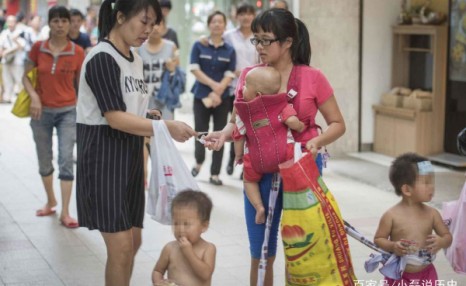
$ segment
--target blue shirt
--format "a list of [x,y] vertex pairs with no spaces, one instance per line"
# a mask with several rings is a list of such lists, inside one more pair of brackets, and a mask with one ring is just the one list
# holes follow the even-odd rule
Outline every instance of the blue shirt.
[[[236,57],[235,52],[232,46],[225,43],[217,47],[216,47],[210,43],[206,46],[202,45],[198,40],[193,46],[191,53],[190,66],[190,70],[200,70],[213,80],[220,82],[226,75],[233,78],[235,77],[234,73],[236,64]],[[213,90],[208,86],[203,84],[196,80],[191,90],[193,92],[195,99],[201,99],[208,96],[208,94]],[[222,95],[222,98],[229,96],[229,91],[227,87]]]
[[92,46],[91,43],[89,35],[85,33],[80,32],[78,37],[74,39],[69,39],[72,41],[76,44],[80,46],[85,50],[90,47]]

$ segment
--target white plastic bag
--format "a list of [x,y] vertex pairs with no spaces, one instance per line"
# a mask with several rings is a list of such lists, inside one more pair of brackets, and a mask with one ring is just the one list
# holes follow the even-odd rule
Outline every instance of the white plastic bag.
[[155,220],[163,224],[171,225],[171,202],[178,192],[186,189],[199,190],[198,186],[191,174],[186,164],[182,158],[171,137],[164,121],[160,120],[153,120],[154,135],[151,140],[151,166],[152,166],[147,205],[147,213]]
[[466,274],[466,227],[465,229],[466,221],[466,182],[457,201],[444,202],[442,208],[442,215],[443,219],[450,223],[449,228],[453,238],[451,246],[444,251],[447,259],[450,263],[455,272],[462,274]]

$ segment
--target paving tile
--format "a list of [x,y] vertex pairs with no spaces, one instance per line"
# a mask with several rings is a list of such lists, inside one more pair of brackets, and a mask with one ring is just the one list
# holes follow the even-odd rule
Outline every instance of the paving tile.
[[43,258],[40,254],[38,250],[34,248],[29,248],[31,249],[18,249],[6,251],[1,251],[0,254],[0,265],[6,265],[7,263],[11,263],[16,261],[20,261],[34,259],[41,259]]
[[22,271],[26,272],[30,270],[46,270],[50,269],[50,265],[47,262],[47,261],[41,258],[35,258],[33,259],[12,260],[2,261],[2,263],[0,269],[0,277],[10,272],[11,271]]
[[32,269],[28,271],[20,270],[12,270],[2,274],[2,281],[7,285],[45,285],[58,286],[64,285],[63,283],[52,269]]
[[83,256],[77,257],[69,256],[67,260],[55,260],[50,262],[53,269],[62,280],[66,280],[68,281],[82,277],[96,277],[102,275],[105,271],[105,265],[94,256]]

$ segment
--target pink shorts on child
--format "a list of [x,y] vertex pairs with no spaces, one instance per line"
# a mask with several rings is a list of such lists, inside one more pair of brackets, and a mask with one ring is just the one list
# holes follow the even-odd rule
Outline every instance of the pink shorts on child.
[[[257,172],[253,169],[249,154],[248,153],[243,155],[243,177],[245,181],[250,182],[259,182],[263,175]],[[287,160],[293,159],[294,155],[294,143],[288,143],[287,146],[287,151],[286,156]],[[279,162],[282,163],[284,162]]]
[[422,285],[437,285],[436,282],[438,278],[436,270],[433,264],[431,264],[419,272],[413,273],[403,272],[401,280],[395,280],[385,277],[387,284],[383,285],[396,286]]

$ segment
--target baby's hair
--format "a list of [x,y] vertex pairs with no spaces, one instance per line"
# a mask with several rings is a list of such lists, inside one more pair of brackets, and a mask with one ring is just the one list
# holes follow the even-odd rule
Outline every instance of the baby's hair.
[[191,189],[187,189],[182,191],[176,195],[172,202],[171,209],[172,215],[175,208],[181,207],[185,207],[187,206],[196,208],[200,219],[203,222],[209,221],[213,204],[210,198],[204,193],[200,191],[195,191]]
[[414,186],[417,177],[419,173],[419,169],[417,163],[425,161],[428,161],[428,159],[417,154],[413,153],[406,153],[399,156],[393,161],[389,171],[389,178],[392,184],[395,189],[395,193],[399,196],[403,195],[402,194],[402,186],[406,184],[410,186]]
[[[247,75],[247,84],[253,84],[257,90],[263,94],[275,94],[279,92],[281,83],[281,77],[279,72],[275,68],[267,66],[259,66],[250,70]],[[254,78],[254,82],[250,82],[250,78]]]

